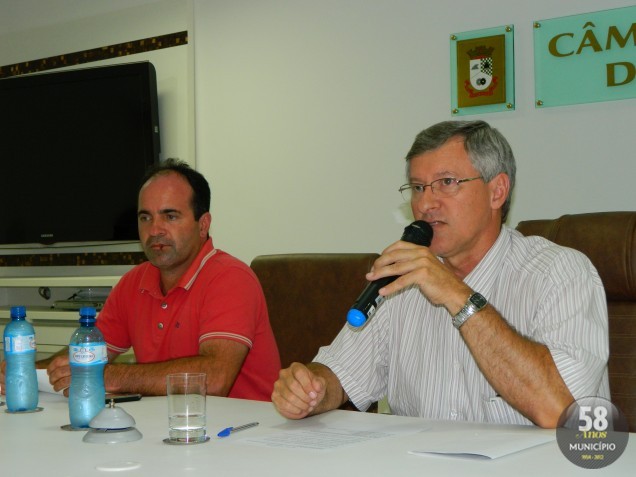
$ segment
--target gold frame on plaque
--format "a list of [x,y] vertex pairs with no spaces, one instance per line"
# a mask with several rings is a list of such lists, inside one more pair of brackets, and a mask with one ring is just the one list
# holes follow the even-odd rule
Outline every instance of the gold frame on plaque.
[[488,112],[509,111],[514,110],[514,63],[513,34],[514,30],[512,26],[500,27],[461,33],[451,35],[451,110],[453,115],[475,114]]

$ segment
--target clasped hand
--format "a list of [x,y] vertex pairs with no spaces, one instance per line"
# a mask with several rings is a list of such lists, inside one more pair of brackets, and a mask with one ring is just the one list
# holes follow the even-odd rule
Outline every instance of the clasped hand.
[[[68,397],[68,388],[70,385],[71,374],[68,355],[57,355],[50,362],[46,361],[42,361],[35,364],[37,368],[42,369],[46,367],[50,382],[56,392],[64,389],[64,395]],[[6,377],[6,361],[0,362],[0,386],[2,389],[2,394],[6,394],[4,388]]]
[[272,401],[280,413],[285,417],[291,419],[301,419],[313,413],[317,408],[325,397],[326,387],[325,379],[315,374],[306,366],[300,363],[292,363],[291,366],[280,371],[279,379],[275,383],[272,397]]
[[50,382],[56,392],[63,390],[64,395],[68,397],[69,391],[68,389],[71,382],[71,373],[68,354],[64,354],[53,357],[46,368],[49,379]]

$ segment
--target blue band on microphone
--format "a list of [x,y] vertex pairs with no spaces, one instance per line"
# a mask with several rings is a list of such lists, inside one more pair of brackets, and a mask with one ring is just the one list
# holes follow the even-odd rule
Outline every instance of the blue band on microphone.
[[355,327],[359,327],[365,324],[367,320],[367,316],[361,311],[352,307],[347,314],[347,320],[349,324]]

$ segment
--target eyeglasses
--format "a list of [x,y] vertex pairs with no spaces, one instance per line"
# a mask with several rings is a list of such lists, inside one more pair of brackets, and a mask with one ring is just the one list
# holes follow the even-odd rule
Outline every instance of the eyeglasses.
[[449,197],[455,195],[459,190],[459,184],[479,179],[482,179],[482,175],[477,177],[460,179],[449,177],[441,178],[431,182],[430,184],[408,183],[401,186],[399,190],[405,201],[419,200],[425,192],[426,187],[430,187],[434,195],[438,197]]

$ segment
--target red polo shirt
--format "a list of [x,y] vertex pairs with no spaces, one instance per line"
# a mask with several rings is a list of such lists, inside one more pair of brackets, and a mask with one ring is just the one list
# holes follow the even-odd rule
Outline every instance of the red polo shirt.
[[125,352],[132,346],[138,363],[150,363],[198,355],[200,343],[212,339],[229,339],[245,344],[250,349],[228,397],[269,401],[280,367],[279,354],[271,328],[264,296],[258,279],[247,265],[223,251],[214,249],[210,238],[177,285],[164,296],[160,290],[160,271],[148,261],[139,265],[124,275],[112,291],[98,317],[97,325],[102,332],[110,351],[117,353]]

